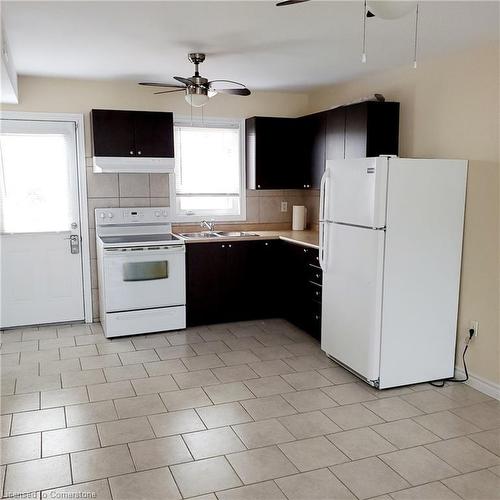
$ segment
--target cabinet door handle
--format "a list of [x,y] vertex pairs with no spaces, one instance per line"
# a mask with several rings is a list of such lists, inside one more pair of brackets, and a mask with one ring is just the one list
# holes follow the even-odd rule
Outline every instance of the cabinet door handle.
[[133,155],[135,153],[133,152],[135,151],[131,150],[129,151],[130,155]]
[[227,246],[230,248],[233,246],[230,244]]
[[140,155],[143,153],[140,151],[138,151],[137,154]]

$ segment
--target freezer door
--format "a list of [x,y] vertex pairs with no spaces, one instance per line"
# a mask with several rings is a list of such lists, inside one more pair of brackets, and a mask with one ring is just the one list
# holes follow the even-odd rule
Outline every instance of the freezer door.
[[321,348],[329,355],[368,380],[377,380],[379,376],[379,367],[383,262],[385,231],[369,229],[332,223],[328,224],[327,259],[326,271],[323,275],[322,325]]
[[327,162],[327,166],[330,170],[329,188],[327,208],[328,212],[327,219],[337,222],[353,225],[374,228],[385,227],[385,218],[388,158],[383,156],[376,158],[370,158],[343,160],[335,160]]

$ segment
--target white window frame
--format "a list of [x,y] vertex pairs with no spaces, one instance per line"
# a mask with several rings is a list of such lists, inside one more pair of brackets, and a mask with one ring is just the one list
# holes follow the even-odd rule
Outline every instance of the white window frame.
[[86,173],[85,142],[84,117],[83,113],[61,113],[39,112],[7,111],[0,110],[0,117],[6,119],[36,121],[57,121],[74,122],[76,127],[76,156],[78,184],[81,244],[83,289],[84,311],[84,319],[85,323],[93,323],[93,310],[91,280],[91,266],[89,225],[88,216],[87,186]]
[[215,117],[196,117],[180,116],[174,115],[174,127],[179,126],[211,126],[238,125],[240,134],[239,182],[240,186],[240,215],[197,214],[189,215],[177,212],[177,197],[176,190],[175,173],[170,174],[169,191],[172,222],[186,223],[193,222],[200,222],[204,220],[224,221],[246,221],[246,179],[245,156],[245,123],[244,119],[219,118]]

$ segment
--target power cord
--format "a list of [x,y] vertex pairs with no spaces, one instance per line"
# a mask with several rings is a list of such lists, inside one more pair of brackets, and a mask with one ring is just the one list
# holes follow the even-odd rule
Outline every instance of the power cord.
[[467,368],[465,356],[469,346],[469,344],[473,337],[475,333],[475,329],[469,329],[469,337],[466,341],[466,344],[462,356],[463,363],[465,374],[465,378],[462,379],[458,379],[454,377],[452,378],[441,380],[440,382],[434,381],[429,382],[429,384],[435,387],[439,387],[440,388],[445,386],[445,382],[461,382],[459,383],[466,382],[469,378],[469,376]]

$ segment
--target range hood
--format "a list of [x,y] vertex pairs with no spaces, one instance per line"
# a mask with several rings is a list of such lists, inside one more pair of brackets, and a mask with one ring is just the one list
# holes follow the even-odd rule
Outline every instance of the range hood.
[[175,166],[175,158],[169,158],[136,157],[113,157],[93,156],[93,171],[96,173],[173,173]]

